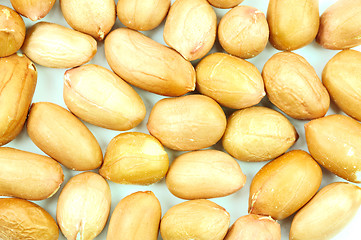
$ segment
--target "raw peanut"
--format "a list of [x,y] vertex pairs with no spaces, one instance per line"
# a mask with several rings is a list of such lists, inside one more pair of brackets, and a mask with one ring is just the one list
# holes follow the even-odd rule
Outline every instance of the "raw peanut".
[[224,8],[222,9],[228,8],[232,8],[243,2],[243,0],[208,0],[209,3],[215,7],[220,8]]
[[139,95],[125,82],[115,74],[107,69],[97,65],[89,64],[66,71],[64,77],[64,89],[63,94],[65,103],[72,113],[84,120],[98,126],[114,130],[123,131],[131,129],[138,125],[144,119],[146,112],[145,106]]
[[351,48],[357,46],[361,44],[361,34],[360,30],[361,26],[361,0],[339,0],[324,11],[320,19],[320,28],[316,40],[323,48],[338,50]]
[[270,0],[268,7],[267,16],[270,32],[270,42],[276,49],[289,51],[301,48],[312,42],[316,37],[319,27],[319,5],[318,0],[306,0],[302,1],[296,0]]
[[135,30],[144,31],[151,30],[159,26],[167,14],[171,4],[171,0],[148,0],[136,1],[122,0],[118,0],[117,7],[117,15],[120,21],[126,26],[130,28]]
[[292,222],[290,233],[290,240],[319,240],[330,239],[343,229],[354,216],[361,205],[361,189],[353,184],[339,182],[330,184],[320,190],[309,203],[302,208],[295,216]]
[[36,21],[44,17],[49,13],[56,1],[57,0],[45,0],[47,1],[41,0],[10,0],[11,3],[14,8],[17,12],[33,21]]
[[240,160],[253,162],[270,160],[279,156],[285,152],[297,141],[298,135],[293,125],[289,122],[287,118],[277,111],[264,107],[253,107],[241,110],[235,112],[229,117],[226,130],[222,142],[224,149],[234,157]]
[[91,172],[85,172],[71,178],[62,190],[58,200],[56,213],[57,217],[57,221],[61,230],[65,237],[69,240],[81,239],[82,240],[91,240],[101,233],[107,221],[109,215],[111,203],[111,192],[107,182],[98,174]]
[[173,162],[167,174],[166,181],[167,186],[170,192],[179,198],[188,199],[200,199],[222,197],[229,195],[237,191],[243,187],[246,181],[246,178],[237,162],[229,155],[223,152],[215,150],[204,150],[185,153],[176,158]]
[[305,133],[308,149],[313,158],[322,166],[340,177],[352,182],[361,183],[361,124],[352,118],[342,115],[331,115],[319,119],[313,120],[305,125]]
[[49,213],[39,206],[31,202],[25,200],[14,198],[2,198],[0,201],[0,239],[13,239],[36,240],[40,239],[45,240],[57,240],[59,236],[59,232],[58,227],[56,223]]
[[168,156],[163,147],[157,139],[147,134],[135,132],[130,132],[124,133],[118,135],[112,139],[107,148],[102,167],[99,169],[99,173],[105,178],[111,181],[122,184],[135,184],[148,185],[159,181],[166,175],[169,165],[169,161]]
[[322,172],[320,167],[307,152],[299,150],[294,150],[287,153],[265,165],[256,175],[253,180],[250,187],[249,204],[249,212],[252,214],[257,214],[269,216],[275,219],[280,220],[286,218],[294,213],[308,202],[316,193],[321,183],[322,177]]
[[361,121],[361,113],[360,109],[361,101],[361,52],[353,50],[344,50],[335,55],[326,65],[323,71],[322,76],[322,80],[324,85],[327,89],[331,97],[334,101],[345,113],[358,120]]
[[116,240],[120,239],[125,240],[157,240],[159,227],[161,216],[161,206],[155,195],[149,191],[144,192],[136,192],[122,199],[115,208],[110,220],[107,236],[106,240]]
[[212,146],[219,140],[221,139],[226,127],[226,117],[221,107],[212,99],[203,95],[188,95],[183,97],[162,99],[155,104],[150,114],[147,126],[149,132],[161,142],[165,146],[171,149],[185,151],[192,150],[196,150]]
[[258,239],[271,240],[281,240],[281,231],[280,224],[278,223],[270,217],[260,215],[250,214],[249,215],[243,216],[237,219],[236,221],[229,230],[224,240],[254,240]]
[[195,89],[195,71],[191,63],[187,61],[179,54],[175,51],[164,46],[136,31],[125,28],[120,28],[111,32],[105,40],[105,56],[110,66],[116,74],[129,83],[135,86],[143,89],[147,91],[162,95],[171,96],[179,96]]
[[300,55],[290,52],[282,52],[274,55],[267,61],[263,69],[262,75],[264,80],[267,94],[270,101],[285,113],[291,117],[297,119],[312,119],[324,116],[328,110],[330,102],[330,98],[326,89],[321,82],[312,66]]
[[32,104],[27,123],[27,128],[28,134],[32,141],[44,152],[68,168],[79,171],[89,170],[98,168],[102,163],[103,158],[101,149],[96,139],[86,126],[78,119],[67,110],[55,104],[47,102],[40,102]]
[[25,56],[21,54],[15,54],[8,57],[0,58],[0,133],[0,146],[12,141],[21,131],[24,125],[36,86],[37,80],[37,71],[34,64]]
[[258,104],[265,95],[263,79],[257,68],[251,63],[239,58],[223,53],[214,53],[202,59],[198,64],[196,69],[197,81],[197,89],[199,92],[212,98],[222,105],[231,108],[238,109],[252,106]]
[[27,199],[30,200],[42,200],[50,197],[57,192],[64,179],[63,171],[59,163],[52,159],[44,156],[11,148],[1,147],[0,150],[0,196],[9,196]]
[[202,200],[192,200],[175,205],[166,212],[161,221],[160,230],[161,235],[164,240],[182,240],[186,239],[209,240],[222,240],[226,234],[230,221],[230,215],[224,208],[208,200],[200,199]]
[[171,7],[166,20],[163,34],[164,40],[168,45],[177,51],[186,59],[190,61],[202,58],[210,51],[214,44],[216,38],[217,20],[216,14],[213,9],[206,0],[176,0]]
[[61,10],[65,19],[70,26],[74,29],[92,36],[101,42],[104,38],[110,31],[114,24],[116,19],[116,15],[115,4],[114,0],[61,0],[60,2]]
[[225,14],[220,21],[218,28],[218,38],[221,45],[226,52],[241,58],[250,58],[254,57],[262,52],[266,46],[269,36],[269,30],[267,21],[264,13],[254,7],[246,6],[237,6]]
[[22,18],[12,9],[2,5],[0,5],[0,57],[4,57],[12,55],[20,49],[24,41],[25,37],[26,30],[25,28],[25,24]]
[[32,26],[27,33],[22,50],[30,59],[36,63],[46,67],[57,68],[72,68],[83,64],[92,59],[97,51],[97,42],[90,36],[65,27],[57,24],[45,22],[39,22]]

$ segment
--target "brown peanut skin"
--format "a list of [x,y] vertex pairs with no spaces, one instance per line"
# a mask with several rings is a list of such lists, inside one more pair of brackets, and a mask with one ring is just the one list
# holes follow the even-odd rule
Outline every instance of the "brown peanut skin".
[[55,221],[48,212],[39,206],[31,202],[25,200],[14,198],[2,198],[0,201],[0,239],[17,239],[36,240],[40,239],[45,240],[57,240],[59,236],[59,232],[58,227]]
[[25,122],[35,89],[37,81],[37,71],[34,64],[24,55],[18,54],[14,54],[4,58],[0,58],[0,137],[0,146],[12,141],[22,130]]

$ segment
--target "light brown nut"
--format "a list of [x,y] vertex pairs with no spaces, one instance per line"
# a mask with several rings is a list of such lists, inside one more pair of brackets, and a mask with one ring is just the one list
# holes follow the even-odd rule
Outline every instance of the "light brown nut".
[[120,239],[125,240],[157,240],[159,227],[161,216],[161,206],[155,195],[149,191],[144,192],[136,192],[122,199],[117,205],[112,214],[106,240],[116,240]]
[[208,200],[200,199],[202,200],[192,200],[178,204],[172,207],[166,212],[161,221],[160,230],[161,235],[164,240],[182,240],[186,239],[209,240],[222,240],[226,234],[230,221],[230,215],[224,208]]
[[197,150],[211,146],[221,139],[226,127],[226,117],[221,107],[212,99],[203,95],[188,95],[183,97],[173,98],[169,98],[163,99],[156,103],[151,111],[147,125],[149,132],[161,142],[165,146],[171,149],[184,151],[193,150]]
[[25,200],[14,198],[2,198],[0,201],[0,239],[17,239],[36,240],[40,239],[45,240],[57,240],[59,236],[59,232],[58,227],[56,223],[49,213],[39,206],[34,203]]
[[281,240],[281,231],[280,224],[278,223],[270,217],[260,215],[250,214],[249,215],[243,216],[237,219],[236,221],[229,230],[224,240],[254,240],[258,239],[271,240]]
[[25,28],[25,24],[22,18],[12,9],[2,5],[0,5],[0,57],[4,57],[12,55],[20,49],[24,41],[25,37],[26,30]]
[[33,21],[36,21],[44,17],[49,13],[56,1],[57,0],[46,0],[48,1],[40,0],[10,0],[11,3],[14,8],[17,12]]
[[144,31],[151,30],[159,26],[167,14],[171,4],[171,0],[145,0],[139,1],[119,0],[117,4],[117,15],[120,21],[126,26],[130,28],[135,30]]
[[361,189],[358,187],[349,183],[343,183],[339,182],[330,184],[320,190],[309,203],[302,208],[295,216],[292,222],[290,233],[290,240],[319,240],[330,239],[343,229],[354,216],[361,205]]
[[34,64],[25,56],[21,54],[15,54],[8,57],[0,58],[0,126],[0,146],[12,141],[21,131],[24,125],[36,86],[37,80],[37,71]]
[[358,120],[361,121],[361,113],[360,109],[361,101],[361,52],[353,50],[344,50],[335,55],[326,65],[323,71],[322,76],[322,80],[324,85],[327,89],[331,97],[334,101],[345,113]]
[[320,19],[320,27],[316,40],[323,48],[338,50],[351,48],[357,46],[361,44],[361,35],[360,31],[361,25],[361,0],[339,0],[324,11]]
[[275,219],[280,220],[286,218],[294,213],[308,202],[316,193],[321,183],[322,177],[322,171],[320,167],[307,152],[299,150],[294,150],[287,153],[265,165],[256,175],[253,180],[250,187],[249,204],[249,213],[270,216]]
[[82,240],[91,240],[101,233],[107,221],[109,215],[111,203],[111,192],[107,182],[98,174],[91,172],[85,172],[71,178],[62,190],[58,200],[56,213],[57,217],[57,221],[61,230],[65,237],[69,240],[81,239]]
[[26,38],[22,47],[22,51],[33,61],[38,64],[46,67],[57,68],[70,68],[82,65],[92,59],[97,51],[97,41],[90,36],[65,27],[57,24],[45,22],[39,22],[32,26],[27,32]]
[[30,200],[42,200],[50,197],[57,192],[64,179],[63,171],[59,163],[52,159],[44,156],[11,148],[1,147],[0,150],[0,196],[9,196],[27,199]]
[[270,42],[276,49],[289,51],[301,48],[312,42],[316,37],[319,27],[319,4],[318,0],[306,0],[302,1],[296,0],[289,0],[285,1],[281,0],[270,0],[268,7],[267,16],[270,32]]
[[279,156],[285,152],[297,141],[298,135],[293,125],[289,122],[287,118],[277,111],[264,107],[253,107],[241,110],[235,112],[229,117],[226,130],[222,142],[224,149],[234,157],[240,160],[253,162],[260,161],[265,161],[273,159]]
[[88,34],[92,36],[97,40],[102,41],[112,28],[114,24],[116,19],[116,15],[115,4],[114,0],[61,0],[60,3],[61,10],[65,19],[70,26],[74,29],[81,32]]
[[162,95],[171,96],[180,96],[195,89],[195,71],[191,63],[187,61],[178,53],[136,31],[125,28],[120,28],[111,32],[105,40],[105,56],[110,66],[116,74],[129,83],[135,86],[143,89],[147,91]]
[[32,104],[27,123],[27,132],[32,141],[44,152],[68,168],[79,171],[89,170],[98,168],[102,163],[103,158],[101,149],[96,139],[87,127],[78,119],[67,110],[55,104],[47,102],[41,102]]
[[218,38],[221,45],[226,52],[241,58],[250,58],[254,57],[263,51],[268,41],[269,35],[269,30],[267,21],[264,13],[254,7],[246,6],[237,6],[225,14],[220,21],[218,28]]
[[133,184],[148,185],[159,181],[166,175],[169,165],[169,161],[168,156],[163,147],[157,139],[147,134],[136,132],[129,132],[127,133],[121,133],[112,139],[107,148],[102,167],[99,169],[99,173],[105,178],[111,181],[122,184]]
[[252,106],[258,104],[265,95],[264,85],[262,77],[257,68],[251,63],[239,58],[223,53],[214,53],[207,56],[200,61],[196,68],[197,82],[197,89],[199,92],[212,98],[222,105],[231,108],[238,109]]
[[204,150],[185,153],[176,158],[173,162],[166,176],[166,183],[168,188],[171,193],[180,198],[187,199],[200,199],[222,197],[229,195],[237,191],[243,187],[246,181],[246,177],[243,173],[238,163],[229,155],[223,152],[215,150]]
[[65,103],[72,113],[84,120],[95,125],[109,129],[123,131],[131,129],[138,125],[144,119],[146,112],[145,105],[140,97],[133,88],[115,74],[107,69],[97,65],[89,64],[66,71],[64,77],[64,85],[63,94]]
[[327,90],[323,85],[312,66],[300,55],[290,52],[282,52],[274,55],[268,60],[264,66],[262,74],[268,98],[275,105],[285,113],[291,117],[297,119],[312,119],[321,117],[325,115],[329,108],[330,100]]
[[340,177],[352,182],[361,183],[361,124],[352,118],[342,115],[331,115],[319,119],[313,120],[305,125],[305,134],[308,148],[311,155],[319,164]]
[[202,58],[210,51],[214,44],[216,38],[217,18],[213,9],[206,0],[176,0],[171,7],[166,20],[163,34],[164,40],[169,46],[176,50],[186,59],[190,61]]
[[243,2],[243,0],[208,0],[209,3],[215,7],[220,8],[226,9],[227,8],[232,8]]

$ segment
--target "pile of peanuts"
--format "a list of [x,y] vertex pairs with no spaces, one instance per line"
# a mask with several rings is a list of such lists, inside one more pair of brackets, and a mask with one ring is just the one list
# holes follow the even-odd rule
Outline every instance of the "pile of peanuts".
[[[333,238],[352,220],[361,205],[361,82],[361,52],[349,49],[361,45],[361,0],[336,0],[319,16],[319,0],[259,0],[267,10],[267,14],[252,6],[252,1],[234,0],[60,0],[6,0],[0,8],[0,197],[0,233],[0,239],[54,240],[63,238],[59,232],[68,240],[116,239],[129,240],[279,240],[324,240]],[[310,45],[323,70],[321,79],[309,61],[294,51]],[[241,204],[248,194],[248,215],[244,215],[233,205],[229,211],[221,202],[228,196],[233,196],[232,204]],[[61,92],[55,85],[63,77],[61,98],[43,99],[39,90]],[[317,55],[325,49],[342,51],[331,51],[332,58],[328,61]],[[57,13],[61,15],[61,21],[55,23],[47,20]],[[151,32],[163,33],[163,39],[156,41]],[[263,65],[256,64],[260,58],[267,58]],[[132,194],[125,195],[122,189],[129,189]],[[111,136],[111,141],[104,140],[103,135]],[[276,53],[269,56],[263,55],[266,51]],[[289,225],[280,227],[286,218]],[[251,171],[259,166],[256,175]]]

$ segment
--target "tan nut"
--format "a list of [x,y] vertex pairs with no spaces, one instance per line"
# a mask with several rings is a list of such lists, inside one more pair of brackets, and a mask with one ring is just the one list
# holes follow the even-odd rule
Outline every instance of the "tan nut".
[[17,12],[33,21],[36,21],[46,16],[50,11],[54,5],[56,1],[57,0],[46,0],[48,1],[40,0],[10,0],[11,3],[14,8]]
[[242,0],[208,0],[209,3],[215,7],[224,9],[228,8],[232,8],[238,5],[244,1]]

